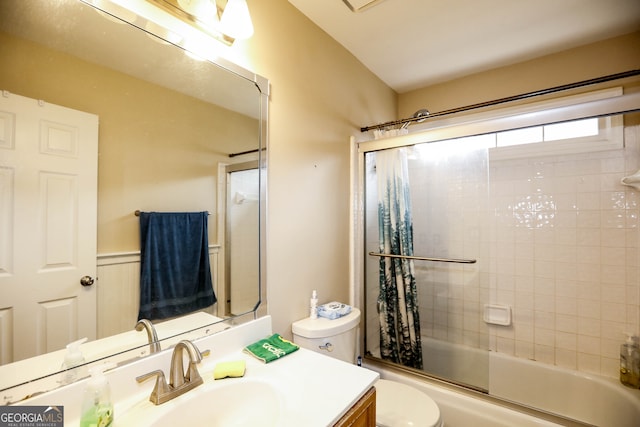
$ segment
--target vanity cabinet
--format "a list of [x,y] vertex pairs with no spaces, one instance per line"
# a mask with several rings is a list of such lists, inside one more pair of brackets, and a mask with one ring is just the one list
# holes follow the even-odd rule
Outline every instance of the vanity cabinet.
[[375,387],[371,387],[360,400],[353,405],[349,410],[333,427],[376,427],[376,392]]

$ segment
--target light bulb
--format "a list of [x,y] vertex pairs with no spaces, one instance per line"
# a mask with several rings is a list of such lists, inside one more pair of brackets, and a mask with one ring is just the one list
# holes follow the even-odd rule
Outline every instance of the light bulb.
[[220,31],[224,34],[235,39],[247,39],[253,35],[254,30],[246,0],[229,0],[220,19]]

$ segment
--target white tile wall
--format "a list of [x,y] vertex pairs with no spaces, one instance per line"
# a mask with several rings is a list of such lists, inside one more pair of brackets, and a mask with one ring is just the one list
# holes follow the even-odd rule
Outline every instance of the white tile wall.
[[[626,128],[624,149],[577,155],[552,156],[520,160],[503,160],[490,163],[490,208],[496,215],[491,220],[492,237],[490,254],[491,302],[513,304],[514,321],[511,327],[490,326],[490,349],[569,368],[616,377],[618,373],[618,350],[626,331],[640,333],[639,315],[638,242],[640,238],[638,216],[638,192],[619,183],[621,178],[636,171],[640,166],[638,127]],[[513,283],[513,294],[508,290]]]

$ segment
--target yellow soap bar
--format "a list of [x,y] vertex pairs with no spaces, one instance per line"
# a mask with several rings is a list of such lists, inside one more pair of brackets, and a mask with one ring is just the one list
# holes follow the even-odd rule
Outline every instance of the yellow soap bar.
[[244,377],[246,367],[246,363],[243,359],[238,361],[220,362],[215,366],[213,374],[215,379],[221,379],[229,377]]

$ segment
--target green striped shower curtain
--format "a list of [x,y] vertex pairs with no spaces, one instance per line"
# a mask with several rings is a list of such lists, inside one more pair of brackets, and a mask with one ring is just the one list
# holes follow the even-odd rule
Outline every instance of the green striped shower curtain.
[[[380,330],[381,358],[387,360],[417,369],[422,369],[422,356],[417,291],[413,260],[404,258],[380,257],[379,276],[380,290],[378,300]],[[376,170],[378,190],[378,218],[380,253],[413,256],[413,229],[409,188],[407,156],[406,147],[376,152]]]

